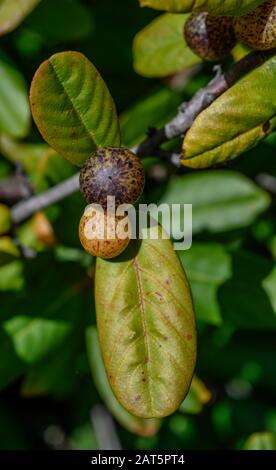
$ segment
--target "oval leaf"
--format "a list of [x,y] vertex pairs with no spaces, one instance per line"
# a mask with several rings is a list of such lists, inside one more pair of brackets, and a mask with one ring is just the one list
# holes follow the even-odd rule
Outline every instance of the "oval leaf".
[[0,133],[2,132],[17,138],[25,137],[29,133],[30,119],[30,112],[28,100],[27,90],[24,78],[18,70],[5,55],[1,53],[0,56]]
[[145,418],[168,416],[177,409],[189,390],[195,365],[196,349],[196,334],[192,300],[188,283],[185,274],[169,240],[161,239],[161,227],[158,240],[143,239],[140,243],[133,241],[126,252],[118,259],[111,261],[97,259],[96,282],[95,288],[97,320],[101,348],[108,378],[114,393],[120,403],[133,415]]
[[157,18],[137,34],[134,40],[133,55],[134,53],[134,67],[137,73],[143,76],[150,77],[164,77],[178,72],[188,67],[201,62],[201,59],[192,52],[186,44],[184,39],[183,30],[184,24],[189,15],[164,14]]
[[101,397],[104,401],[107,407],[122,426],[131,432],[142,436],[149,437],[155,435],[159,429],[161,424],[161,420],[155,419],[144,419],[134,416],[127,412],[117,400],[113,393],[107,378],[102,358],[97,331],[95,327],[91,326],[86,331],[86,340],[88,357],[95,385]]
[[15,29],[24,19],[35,7],[41,0],[0,0],[0,36],[5,34]]
[[265,1],[266,0],[224,0],[226,1],[218,0],[140,0],[140,6],[147,6],[159,10],[174,12],[206,11],[214,15],[227,15],[231,16],[238,15],[236,16],[243,15],[249,11],[252,10]]
[[233,159],[254,146],[276,128],[276,55],[262,65],[244,77],[212,103],[208,108],[201,112],[184,138],[182,164],[194,168],[205,168],[218,163]]
[[268,432],[262,432],[258,433],[255,433],[250,436],[247,440],[244,445],[244,450],[276,450],[276,435],[272,433]]
[[[226,170],[211,170],[213,171],[196,172],[181,176],[171,179],[161,197],[158,201],[159,205],[164,204],[192,204],[193,208],[193,234],[206,230],[212,233],[217,233],[240,228],[248,226],[256,219],[258,215],[266,210],[269,206],[271,202],[268,193],[260,188],[245,176],[237,172]],[[181,229],[183,222],[183,213],[180,226],[178,222],[178,209],[176,212],[176,223],[174,228],[174,213],[172,207],[172,235],[176,238],[183,236]],[[165,227],[166,218],[162,219]]]
[[83,55],[77,52],[66,52],[56,54],[42,64],[36,73],[33,80],[30,94],[31,106],[34,119],[44,139],[62,156],[78,166],[82,166],[91,153],[99,147],[120,145],[120,134],[118,120],[114,103],[105,83],[92,63]]

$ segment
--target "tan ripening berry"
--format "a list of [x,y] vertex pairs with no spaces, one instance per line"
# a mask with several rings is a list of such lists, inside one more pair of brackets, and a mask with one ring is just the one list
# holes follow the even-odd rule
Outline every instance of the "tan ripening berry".
[[184,34],[186,42],[193,52],[206,61],[213,61],[220,60],[227,56],[235,45],[236,43],[236,37],[234,31],[232,18],[223,16],[219,17],[212,16],[206,12],[199,13],[192,13],[186,22],[184,28]]
[[239,40],[251,48],[259,50],[264,50],[271,49],[276,47],[276,0],[269,0],[261,5],[253,11],[244,16],[235,18],[234,23],[234,29]]
[[145,179],[144,169],[138,157],[128,149],[124,148],[117,148],[107,147],[109,148],[98,149],[95,153],[90,156],[80,173],[80,188],[88,204],[94,203],[99,204],[106,210],[108,196],[114,196],[116,208],[121,204],[135,204],[140,197],[144,189]]
[[130,241],[129,236],[130,231],[129,222],[126,216],[114,219],[91,205],[87,207],[80,221],[79,230],[79,236],[81,244],[86,251],[92,255],[107,259],[113,258],[121,254],[127,247]]

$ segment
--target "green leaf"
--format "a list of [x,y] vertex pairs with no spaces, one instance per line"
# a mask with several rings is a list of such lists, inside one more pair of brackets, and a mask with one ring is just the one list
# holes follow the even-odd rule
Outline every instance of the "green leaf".
[[24,287],[23,265],[21,261],[12,261],[0,267],[0,291],[19,291]]
[[275,434],[268,432],[262,432],[258,433],[255,433],[250,436],[246,441],[243,448],[245,450],[276,450],[276,438]]
[[203,11],[207,11],[213,15],[230,15],[228,16],[237,15],[243,15],[249,11],[252,10],[265,1],[266,0],[224,0],[226,1],[218,0],[139,0],[142,7],[147,6],[158,10],[162,10],[176,12]]
[[201,112],[184,138],[182,164],[194,168],[205,168],[215,164],[231,160],[258,144],[260,141],[276,129],[276,55],[262,65],[245,76],[213,102],[208,108]]
[[275,289],[276,277],[276,268],[275,263],[263,257],[250,252],[241,252],[243,251],[232,254],[232,273],[230,278],[221,286],[219,294],[219,300],[224,321],[238,328],[243,328],[261,330],[266,330],[276,329],[276,293]]
[[[236,328],[259,329],[276,329],[276,297],[275,293],[276,273],[276,268],[273,262],[251,252],[239,251],[232,254],[228,253],[222,245],[210,243],[194,243],[191,249],[179,253],[181,261],[185,267],[192,290],[197,318],[211,324],[219,324],[226,322]],[[250,295],[253,290],[254,296]]]
[[11,63],[7,57],[0,53],[0,133],[3,132],[16,138],[25,137],[28,133],[30,125],[30,112],[26,86],[24,78],[15,66]]
[[221,313],[221,307],[219,303],[218,295],[219,287],[227,280],[231,277],[231,258],[222,245],[210,243],[194,243],[190,250],[179,252],[180,259],[184,266],[190,283],[194,299],[196,315],[199,319],[212,324],[219,324],[222,322]]
[[0,0],[0,36],[5,34],[15,29],[24,19],[35,7],[41,0]]
[[120,136],[118,120],[113,100],[102,78],[92,63],[83,55],[77,52],[65,52],[56,54],[40,66],[34,77],[31,88],[30,98],[33,117],[44,139],[62,156],[78,166],[82,166],[91,153],[99,147],[115,146],[120,144]]
[[[1,266],[8,263],[12,261],[16,258],[20,256],[20,253],[18,247],[16,246],[11,238],[7,236],[3,236],[1,237],[0,238],[0,266]],[[1,281],[0,284],[1,286]]]
[[176,73],[188,67],[201,62],[200,58],[194,54],[186,44],[184,39],[183,30],[184,24],[189,15],[164,14],[154,20],[136,35],[133,46],[134,64],[134,69],[141,75],[147,77],[165,77]]
[[76,372],[77,368],[77,349],[79,346],[78,338],[74,335],[74,342],[69,334],[68,335],[65,341],[61,342],[60,346],[51,353],[46,355],[43,360],[34,364],[28,371],[21,388],[21,392],[24,397],[35,397],[50,394],[58,398],[63,398],[71,394],[79,380],[79,377]]
[[151,93],[151,95],[139,101],[121,115],[120,120],[122,139],[123,144],[129,147],[141,142],[146,137],[148,129],[152,127],[158,128],[165,124],[170,118],[174,116],[176,110],[182,101],[181,95],[169,89],[164,87],[155,92]]
[[5,386],[18,377],[25,371],[26,367],[24,363],[17,355],[14,350],[12,342],[9,336],[8,336],[0,325],[0,354],[2,358],[0,362],[0,389],[3,389]]
[[70,331],[70,325],[65,321],[59,321],[43,318],[32,318],[24,316],[16,316],[5,322],[3,326],[4,330],[11,339],[14,346],[15,351],[20,359],[27,364],[32,364],[38,361],[51,350],[55,349]]
[[0,235],[1,235],[9,231],[11,227],[11,216],[9,207],[5,205],[0,203]]
[[190,390],[187,396],[180,406],[179,411],[186,414],[197,414],[201,413],[205,405],[211,400],[212,396],[211,392],[209,390],[206,386],[198,377],[194,376],[192,381]]
[[31,183],[36,192],[41,192],[58,183],[70,177],[75,171],[75,167],[67,161],[62,158],[51,148],[46,144],[42,143],[34,144],[17,142],[7,136],[2,134],[0,137],[0,150],[3,156],[12,163],[20,162],[25,171],[30,178]]
[[161,425],[161,421],[156,419],[148,419],[146,420],[132,415],[125,410],[115,397],[109,384],[104,367],[99,342],[97,331],[95,327],[92,326],[87,329],[86,334],[87,353],[91,369],[94,382],[101,397],[110,411],[122,426],[130,432],[147,437],[155,435]]
[[[267,209],[270,204],[270,198],[268,194],[257,186],[245,176],[233,171],[217,170],[193,173],[171,179],[163,195],[159,200],[159,204],[165,203],[172,204],[193,204],[193,234],[206,230],[213,233],[221,232],[248,226],[256,219],[258,215]],[[173,231],[175,236],[180,234],[177,223]],[[172,223],[174,223],[174,213],[172,213]]]
[[47,46],[63,42],[70,42],[82,40],[91,34],[93,26],[91,10],[77,0],[48,0],[40,3],[40,4],[29,17],[26,23],[27,28],[35,34],[37,34]]
[[[196,351],[196,337],[193,308],[188,282],[169,239],[161,239],[162,230],[159,226],[159,238],[154,240],[147,238],[138,243],[133,241],[126,252],[115,260],[109,261],[97,259],[95,292],[97,320],[101,349],[109,381],[117,399],[131,414],[145,418],[167,416],[176,410],[188,392],[194,371]],[[149,230],[148,235],[152,235]]]

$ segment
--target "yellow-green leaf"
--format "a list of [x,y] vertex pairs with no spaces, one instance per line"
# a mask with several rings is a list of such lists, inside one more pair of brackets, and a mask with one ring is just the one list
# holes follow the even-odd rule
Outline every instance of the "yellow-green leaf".
[[170,240],[161,238],[162,230],[159,226],[158,239],[145,239],[141,241],[132,241],[127,251],[115,260],[97,260],[95,293],[97,320],[101,349],[108,378],[114,393],[118,400],[131,414],[145,418],[168,416],[175,411],[188,393],[195,365],[196,351],[196,336],[193,306],[188,282]]
[[270,432],[261,432],[259,433],[255,433],[250,436],[247,440],[244,445],[244,450],[276,450],[276,435]]
[[154,419],[145,419],[134,416],[126,411],[118,401],[113,393],[107,378],[102,358],[97,331],[95,327],[91,326],[86,331],[86,339],[88,358],[95,385],[101,397],[104,401],[107,407],[122,426],[129,431],[136,434],[147,437],[155,435],[159,429],[161,424],[161,420],[153,418]]
[[207,387],[202,380],[195,376],[194,377],[191,384],[190,390],[187,396],[180,406],[179,411],[186,414],[197,414],[201,413],[205,405],[211,401],[212,397],[212,393]]
[[223,15],[236,16],[243,15],[249,11],[252,10],[265,1],[266,0],[139,0],[142,7],[147,6],[159,10],[175,12],[205,11],[207,11],[213,15]]
[[120,136],[119,125],[114,102],[105,83],[92,63],[83,55],[77,52],[66,52],[53,55],[50,59],[45,61],[39,68],[34,77],[31,88],[30,99],[33,116],[37,126],[45,140],[62,156],[78,166],[82,166],[91,153],[99,147],[115,146],[120,144]]
[[164,77],[178,72],[201,61],[201,59],[192,52],[185,42],[183,32],[184,23],[189,15],[164,14],[153,21],[137,34],[134,40],[133,52],[134,58],[134,67],[137,73],[143,76],[150,77]]
[[0,36],[5,34],[15,29],[24,19],[35,7],[41,0],[0,0]]
[[7,236],[4,236],[0,237],[0,266],[7,264],[14,260],[20,256],[20,254],[19,250],[11,238]]
[[0,203],[0,235],[5,233],[9,231],[11,227],[11,215],[9,207],[5,205]]
[[182,164],[194,168],[205,168],[234,158],[253,147],[261,140],[276,129],[276,56],[273,56],[262,65],[244,77],[217,99],[196,118],[192,126],[184,138]]

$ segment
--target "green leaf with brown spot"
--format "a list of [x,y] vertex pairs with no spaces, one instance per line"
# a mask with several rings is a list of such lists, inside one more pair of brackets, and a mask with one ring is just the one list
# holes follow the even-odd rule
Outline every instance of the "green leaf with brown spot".
[[157,10],[161,10],[173,12],[207,11],[213,15],[221,15],[238,16],[243,15],[252,10],[265,1],[266,0],[195,0],[139,0],[142,7],[147,6]]
[[97,320],[101,349],[108,378],[113,391],[117,399],[131,414],[145,418],[162,417],[169,415],[175,411],[188,393],[195,365],[196,353],[196,336],[194,314],[189,285],[182,267],[174,250],[170,240],[161,238],[161,228],[159,227],[158,239],[145,239],[141,241],[132,241],[127,251],[118,258],[109,261],[100,259],[97,260],[95,293]]
[[129,431],[135,434],[147,437],[154,436],[160,428],[161,420],[155,419],[144,419],[134,416],[126,411],[118,401],[114,395],[108,381],[103,362],[100,348],[97,330],[93,325],[86,330],[86,341],[88,358],[94,382],[99,394],[107,407],[120,424]]
[[82,166],[91,153],[100,147],[120,145],[120,135],[118,119],[114,103],[107,87],[94,65],[83,55],[77,52],[65,52],[56,54],[42,64],[37,71],[32,82],[30,97],[32,113],[38,129],[47,143],[61,155],[77,165]]
[[194,168],[204,168],[233,159],[256,145],[264,138],[276,129],[276,56],[273,56],[262,65],[244,77],[212,103],[208,108],[201,112],[184,138],[182,165]]
[[201,62],[201,59],[192,52],[185,42],[183,31],[184,24],[189,15],[164,14],[153,21],[137,34],[134,40],[133,50],[134,60],[134,67],[137,73],[143,76],[150,77],[164,77],[178,72],[188,67]]
[[25,18],[36,6],[41,0],[0,0],[0,36],[5,34],[15,29]]

